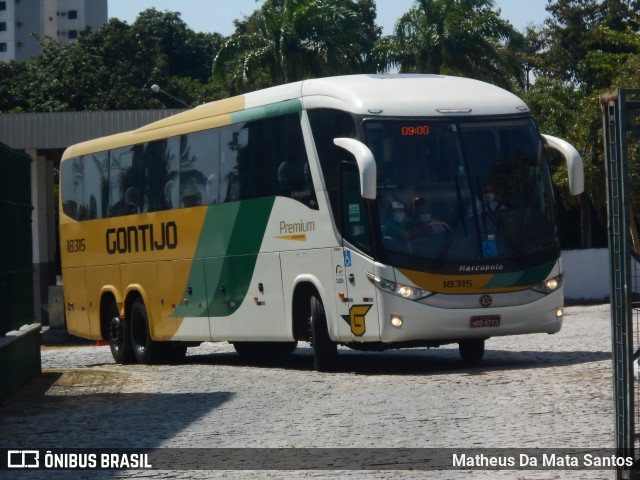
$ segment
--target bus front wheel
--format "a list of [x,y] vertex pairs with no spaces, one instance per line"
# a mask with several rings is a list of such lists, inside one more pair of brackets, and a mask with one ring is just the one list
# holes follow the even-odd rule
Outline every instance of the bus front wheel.
[[134,301],[129,317],[131,336],[131,341],[133,353],[137,361],[142,364],[152,364],[157,362],[161,354],[161,348],[162,344],[153,340],[150,335],[148,316],[144,302],[139,298]]
[[128,323],[125,319],[121,318],[115,300],[110,300],[105,311],[105,317],[107,324],[106,335],[106,339],[109,345],[113,357],[116,363],[121,364],[129,364],[135,361],[134,353],[132,349],[130,332]]
[[485,339],[475,339],[473,340],[467,340],[459,342],[459,352],[461,359],[465,362],[478,362],[482,360],[484,355],[485,349]]
[[329,337],[325,310],[322,302],[318,296],[315,295],[311,297],[310,306],[310,313],[309,324],[311,336],[311,344],[313,348],[314,364],[314,368],[318,371],[330,371],[334,368],[337,357],[337,345]]

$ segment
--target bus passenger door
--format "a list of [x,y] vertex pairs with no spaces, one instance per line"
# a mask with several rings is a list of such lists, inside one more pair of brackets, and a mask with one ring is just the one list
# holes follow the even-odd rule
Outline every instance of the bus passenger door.
[[343,301],[347,311],[342,314],[350,330],[351,341],[356,342],[380,341],[380,326],[378,316],[378,311],[375,301],[376,296],[375,287],[367,278],[367,272],[374,272],[374,260],[365,253],[372,251],[372,239],[367,202],[360,194],[360,185],[358,169],[354,164],[342,164],[341,169],[341,230],[344,241],[343,254],[346,293],[346,297]]
[[284,310],[279,253],[261,253],[260,254],[236,255],[205,259],[205,276],[209,299],[210,332],[212,340],[253,341],[287,340],[289,330],[284,315]]

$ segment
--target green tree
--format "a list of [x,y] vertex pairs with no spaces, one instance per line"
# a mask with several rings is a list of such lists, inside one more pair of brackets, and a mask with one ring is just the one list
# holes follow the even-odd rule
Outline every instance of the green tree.
[[3,64],[0,70],[0,93],[8,92],[0,101],[2,111],[20,110],[27,111],[111,110],[147,108],[178,107],[183,106],[169,97],[151,93],[150,86],[154,83],[160,84],[166,91],[192,105],[211,99],[210,94],[221,91],[209,83],[213,59],[223,39],[222,35],[196,33],[189,29],[176,12],[159,12],[153,8],[142,12],[132,26],[117,19],[111,19],[94,32],[88,31],[82,32],[77,42],[67,44],[45,37],[39,39],[44,53],[34,61],[15,64]]
[[100,92],[100,103],[104,109],[179,107],[183,106],[165,96],[157,96],[149,90],[150,84],[157,83],[174,96],[182,99],[189,104],[202,102],[202,92],[209,79],[213,58],[222,40],[222,35],[197,33],[187,28],[177,12],[160,12],[152,8],[142,12],[131,26],[116,19],[112,19],[94,34],[81,40],[88,50],[99,56],[102,80],[108,87]]
[[[633,58],[638,55],[640,44],[636,34],[639,18],[637,10],[638,2],[629,0],[558,0],[548,3],[547,9],[551,15],[542,31],[543,47],[540,53],[537,74],[539,79],[544,77],[555,78],[565,91],[574,90],[579,102],[570,104],[575,113],[569,113],[563,128],[564,134],[560,134],[574,145],[582,155],[585,168],[585,193],[580,196],[581,242],[584,248],[591,247],[591,211],[594,210],[601,226],[606,225],[606,196],[601,112],[597,96],[619,82],[619,71],[635,72],[635,84],[640,77],[633,67]],[[544,102],[547,110],[564,111],[561,104],[564,97],[550,95]]]
[[528,91],[520,93],[531,109],[541,131],[564,139],[574,145],[583,158],[585,177],[585,192],[577,197],[570,195],[568,187],[568,174],[564,158],[549,149],[551,167],[555,186],[564,212],[569,215],[575,215],[580,221],[580,235],[574,241],[583,248],[590,248],[592,244],[592,209],[596,212],[600,225],[604,226],[603,206],[605,189],[602,180],[605,176],[603,159],[601,123],[597,95],[586,95],[573,85],[556,79],[543,77],[538,79]]
[[252,89],[316,77],[346,73],[370,72],[375,67],[372,51],[381,30],[375,24],[375,5],[373,0],[267,0],[262,7],[243,20],[235,22],[236,30],[222,46],[215,59],[213,71],[216,78],[226,81],[229,86],[229,94],[235,94]]
[[0,62],[0,113],[15,113],[24,111],[30,109],[25,97],[27,74],[27,66],[26,62],[18,62],[12,61],[10,62]]
[[92,104],[94,96],[101,88],[99,70],[99,59],[87,53],[80,42],[72,43],[64,43],[45,37],[39,39],[42,46],[43,53],[37,60],[27,64],[22,81],[24,88],[23,99],[27,106],[26,111],[74,111],[87,109]]
[[640,3],[636,0],[556,0],[546,5],[551,17],[546,21],[545,34],[546,49],[542,57],[544,74],[580,86],[587,92],[609,87],[615,71],[625,61],[627,56],[638,52],[638,41],[634,38],[640,24]]
[[540,74],[542,64],[541,55],[544,48],[544,38],[542,30],[538,27],[528,26],[525,30],[522,43],[516,45],[513,54],[518,60],[522,70],[522,75],[517,78],[519,84],[518,87],[527,91],[532,87],[533,80]]
[[488,81],[507,87],[511,86],[513,78],[521,76],[517,61],[510,51],[523,42],[523,37],[510,23],[500,17],[500,9],[496,10],[493,0],[416,0],[414,6],[398,20],[393,37],[384,39],[378,47],[382,57],[386,59],[388,66],[398,68],[400,72],[415,72],[459,75]]

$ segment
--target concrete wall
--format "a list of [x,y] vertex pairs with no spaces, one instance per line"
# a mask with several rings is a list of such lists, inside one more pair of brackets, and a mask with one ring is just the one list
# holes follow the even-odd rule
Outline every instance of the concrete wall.
[[561,252],[565,274],[564,286],[565,298],[567,302],[589,301],[589,302],[608,301],[610,291],[609,278],[609,258],[607,249],[591,249],[587,250],[570,250]]

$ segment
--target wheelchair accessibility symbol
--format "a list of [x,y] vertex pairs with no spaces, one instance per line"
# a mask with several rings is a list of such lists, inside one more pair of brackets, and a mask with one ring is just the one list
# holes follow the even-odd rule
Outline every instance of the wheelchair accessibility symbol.
[[345,250],[344,253],[344,259],[345,267],[351,267],[351,253],[349,250]]
[[485,258],[492,258],[497,257],[498,253],[497,252],[497,245],[495,240],[494,239],[490,239],[482,242],[483,256]]

